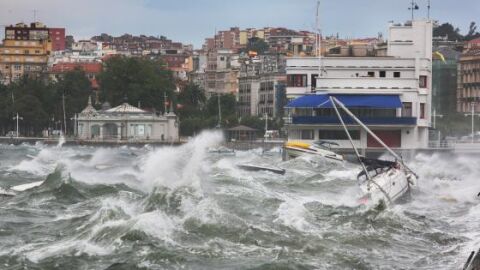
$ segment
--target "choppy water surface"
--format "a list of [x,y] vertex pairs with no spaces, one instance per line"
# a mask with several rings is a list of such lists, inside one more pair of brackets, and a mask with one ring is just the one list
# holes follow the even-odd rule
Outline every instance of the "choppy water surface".
[[[479,247],[480,201],[476,196],[479,191],[480,157],[462,156],[418,155],[409,163],[420,175],[419,188],[412,193],[412,199],[379,212],[356,206],[357,190],[355,176],[359,169],[356,165],[333,165],[305,158],[282,162],[279,152],[262,153],[258,151],[237,152],[236,156],[222,156],[207,153],[206,149],[220,142],[220,135],[213,133],[204,133],[187,144],[179,147],[108,148],[0,145],[0,191],[11,186],[47,179],[43,185],[10,197],[0,195],[0,269],[460,269],[471,250]],[[234,165],[243,162],[259,164],[275,164],[288,170],[283,176],[267,172],[245,172]]]

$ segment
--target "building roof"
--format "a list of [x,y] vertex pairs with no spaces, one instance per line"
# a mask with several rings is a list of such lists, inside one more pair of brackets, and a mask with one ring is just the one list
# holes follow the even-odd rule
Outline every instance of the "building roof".
[[147,113],[146,111],[131,105],[125,102],[125,103],[122,104],[116,107],[106,110],[106,112],[111,113]]
[[478,38],[476,38],[467,42],[470,44],[480,44],[480,37]]
[[464,60],[463,58],[465,57],[480,56],[480,48],[475,48],[468,50],[461,54],[461,59],[459,60]]
[[92,106],[91,96],[89,96],[88,103],[86,107],[84,108],[80,114],[81,115],[93,115],[97,113],[96,109]]
[[232,128],[226,129],[229,131],[256,131],[258,130],[247,126],[242,125],[238,125],[238,126]]
[[86,73],[100,73],[102,69],[102,64],[98,62],[81,62],[77,63],[59,62],[61,63],[54,64],[51,69],[52,74],[53,73],[62,73],[74,70],[77,67],[81,69]]

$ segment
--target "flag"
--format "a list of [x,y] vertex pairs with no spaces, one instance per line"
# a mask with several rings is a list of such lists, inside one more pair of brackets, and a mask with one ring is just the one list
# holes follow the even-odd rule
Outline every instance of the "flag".
[[443,63],[447,62],[445,60],[445,59],[444,55],[438,51],[435,51],[434,54],[438,56]]

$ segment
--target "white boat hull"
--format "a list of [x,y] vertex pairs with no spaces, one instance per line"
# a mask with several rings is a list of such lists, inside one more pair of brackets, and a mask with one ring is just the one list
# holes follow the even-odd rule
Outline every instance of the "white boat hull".
[[19,192],[28,190],[41,185],[45,182],[42,180],[43,181],[38,181],[30,183],[18,185],[14,186],[10,188],[11,190]]
[[365,181],[361,186],[363,193],[366,194],[362,199],[362,203],[371,203],[376,204],[383,200],[386,204],[392,203],[401,198],[404,194],[408,192],[413,185],[416,185],[416,177],[412,174],[406,174],[402,169],[391,168],[391,169],[383,173],[377,175],[372,178],[372,182]]
[[328,160],[337,162],[341,162],[343,161],[343,157],[330,151],[326,151],[321,149],[315,149],[315,150],[303,148],[299,147],[285,146],[285,150],[287,154],[290,158],[295,158],[304,155],[309,155],[320,156],[325,158]]

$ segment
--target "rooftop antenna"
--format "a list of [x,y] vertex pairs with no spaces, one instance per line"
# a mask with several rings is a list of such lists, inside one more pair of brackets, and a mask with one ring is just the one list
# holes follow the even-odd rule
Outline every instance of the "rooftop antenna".
[[412,0],[410,5],[412,6],[407,9],[411,10],[411,19],[413,22],[414,18],[414,10],[418,10],[419,8],[419,7],[415,1],[413,0]]
[[37,10],[35,9],[33,9],[34,21],[33,19],[34,24],[36,22],[36,18]]
[[430,4],[430,0],[428,0],[427,5],[427,18],[430,19],[430,11],[431,5]]
[[320,13],[320,2],[319,0],[317,1],[316,16],[316,20],[317,40],[317,46],[319,62],[319,68],[318,66],[319,75],[317,76],[322,77],[323,77],[323,73],[324,69],[323,70],[322,51],[321,52],[322,44],[321,46],[322,39],[322,35],[321,30],[319,17]]

